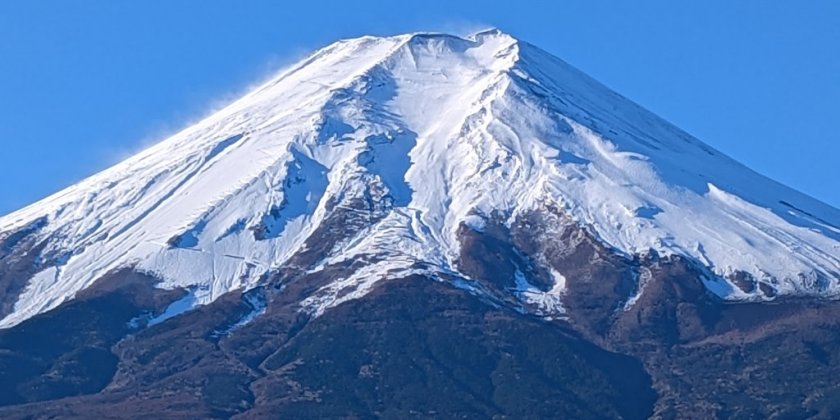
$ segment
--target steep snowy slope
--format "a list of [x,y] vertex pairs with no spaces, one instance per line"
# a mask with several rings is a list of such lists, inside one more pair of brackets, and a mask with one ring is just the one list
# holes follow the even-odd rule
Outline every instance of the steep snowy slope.
[[[840,292],[840,211],[757,174],[613,92],[548,53],[494,29],[464,39],[442,34],[414,34],[383,38],[367,37],[337,42],[317,52],[223,110],[130,159],[38,203],[0,219],[0,260],[37,252],[23,288],[0,323],[5,328],[65,302],[109,271],[129,265],[163,279],[162,287],[189,287],[191,304],[205,304],[231,290],[251,288],[287,262],[331,213],[359,211],[360,201],[376,212],[368,225],[338,242],[311,271],[364,257],[370,263],[303,302],[315,312],[364,294],[376,280],[418,271],[458,276],[459,230],[462,224],[480,230],[490,216],[512,219],[524,212],[556,205],[605,243],[626,256],[650,252],[682,255],[708,268],[708,290],[727,300],[768,299],[778,295],[812,295],[836,297]],[[745,291],[734,283],[744,276],[771,287]],[[545,299],[561,299],[563,274],[555,272],[555,286]],[[39,246],[27,251],[17,245],[25,240]]]

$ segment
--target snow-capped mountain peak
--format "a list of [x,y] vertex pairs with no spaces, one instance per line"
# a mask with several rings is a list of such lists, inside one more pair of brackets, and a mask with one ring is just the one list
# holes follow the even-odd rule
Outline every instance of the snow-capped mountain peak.
[[[462,229],[481,231],[492,218],[511,222],[527,212],[555,207],[616,252],[629,257],[649,253],[684,256],[707,270],[706,288],[722,298],[761,300],[783,295],[838,296],[840,288],[840,211],[761,176],[617,94],[550,54],[500,31],[491,29],[466,38],[428,33],[344,40],[323,48],[220,111],[130,159],[42,201],[0,219],[0,260],[33,256],[30,271],[0,272],[23,284],[0,323],[4,328],[61,304],[112,270],[127,266],[162,278],[161,287],[189,287],[191,303],[205,304],[232,290],[252,288],[276,271],[292,265],[309,273],[360,260],[367,264],[323,287],[301,304],[315,313],[365,293],[378,281],[419,270],[463,285],[459,262]],[[307,267],[292,258],[310,250],[335,220],[353,220],[353,227],[332,232],[329,243]],[[555,286],[538,297],[561,312],[563,273],[555,273]],[[764,286],[745,290],[736,283],[745,276]],[[524,291],[529,281],[517,278]]]

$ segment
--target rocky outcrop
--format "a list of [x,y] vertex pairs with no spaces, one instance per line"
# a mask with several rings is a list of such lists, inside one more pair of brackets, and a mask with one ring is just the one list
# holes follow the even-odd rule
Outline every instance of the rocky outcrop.
[[649,252],[643,255],[623,255],[605,245],[555,207],[511,216],[500,213],[485,217],[479,226],[461,225],[458,273],[443,273],[427,267],[418,274],[381,280],[368,294],[315,315],[302,304],[320,290],[385,257],[370,255],[312,270],[334,246],[359,233],[377,211],[358,203],[357,207],[332,213],[297,256],[264,280],[268,286],[245,293],[232,292],[207,305],[158,322],[167,307],[191,292],[155,288],[156,278],[127,269],[110,274],[72,300],[7,330],[0,330],[0,377],[3,418],[100,417],[129,412],[132,417],[159,415],[226,418],[307,417],[572,418],[652,418],[836,417],[840,412],[834,396],[840,394],[835,378],[840,369],[840,303],[815,299],[779,299],[770,302],[731,304],[707,292],[708,273],[697,261]]

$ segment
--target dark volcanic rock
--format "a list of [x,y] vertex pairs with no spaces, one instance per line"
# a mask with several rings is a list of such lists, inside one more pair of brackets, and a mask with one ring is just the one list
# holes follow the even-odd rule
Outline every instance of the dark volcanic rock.
[[299,320],[297,308],[275,304],[265,315],[215,343],[211,331],[236,315],[239,305],[232,296],[140,332],[114,346],[119,367],[110,385],[98,394],[33,405],[13,406],[0,411],[2,417],[47,416],[97,417],[110,413],[132,413],[132,417],[164,412],[173,416],[265,418],[368,417],[404,418],[408,417],[485,418],[500,415],[517,418],[574,417],[644,418],[651,412],[655,396],[649,378],[637,360],[597,348],[562,326],[525,317],[505,309],[495,309],[458,290],[421,276],[390,281],[364,299],[347,302],[313,321]]
[[44,242],[39,242],[35,235],[46,223],[46,218],[42,218],[11,232],[0,232],[0,318],[12,312],[14,305],[20,294],[24,289],[29,278],[36,273],[39,265],[39,256],[44,247]]
[[340,306],[314,321],[264,362],[262,367],[271,374],[256,382],[258,407],[247,416],[276,415],[283,417],[367,417],[372,414],[389,418],[421,417],[486,418],[500,415],[516,418],[563,417],[567,418],[606,417],[643,418],[649,414],[655,396],[650,387],[650,380],[635,360],[602,350],[556,325],[523,318],[514,312],[495,309],[459,291],[422,277],[414,277],[388,283],[366,298]]
[[[726,303],[709,294],[701,281],[708,274],[696,261],[654,254],[626,256],[615,253],[554,208],[506,222],[501,215],[490,216],[481,232],[462,225],[459,268],[468,278],[459,279],[479,292],[452,287],[450,278],[418,275],[384,281],[362,299],[347,301],[314,319],[299,303],[329,283],[345,277],[380,257],[372,255],[310,272],[323,253],[367,222],[363,211],[335,213],[319,231],[304,252],[292,258],[290,264],[265,278],[267,286],[245,296],[233,291],[212,303],[146,328],[144,322],[187,292],[154,289],[155,279],[127,270],[110,274],[69,302],[0,333],[0,418],[106,417],[265,418],[838,418],[840,389],[840,302],[807,299],[735,304]],[[540,291],[553,289],[552,269],[565,279],[562,317],[537,316],[519,296],[515,279],[520,275]],[[254,292],[265,302],[264,313],[254,318]]]
[[13,328],[0,330],[0,405],[49,400],[75,395],[94,393],[109,385],[119,359],[111,351],[112,346],[132,331],[131,320],[147,313],[161,312],[169,302],[176,300],[182,292],[154,289],[156,280],[129,270],[122,270],[108,275],[94,286],[79,294],[76,299],[60,306],[54,310],[25,321]]

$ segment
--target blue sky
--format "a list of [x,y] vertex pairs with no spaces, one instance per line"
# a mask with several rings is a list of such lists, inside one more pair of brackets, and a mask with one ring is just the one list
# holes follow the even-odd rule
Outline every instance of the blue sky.
[[320,2],[159,0],[138,2],[71,0],[0,2],[0,215],[21,207],[103,169],[182,128],[308,52],[342,37],[427,30],[463,33],[495,25],[557,55],[623,94],[760,172],[840,208],[840,1],[631,1],[344,1]]

